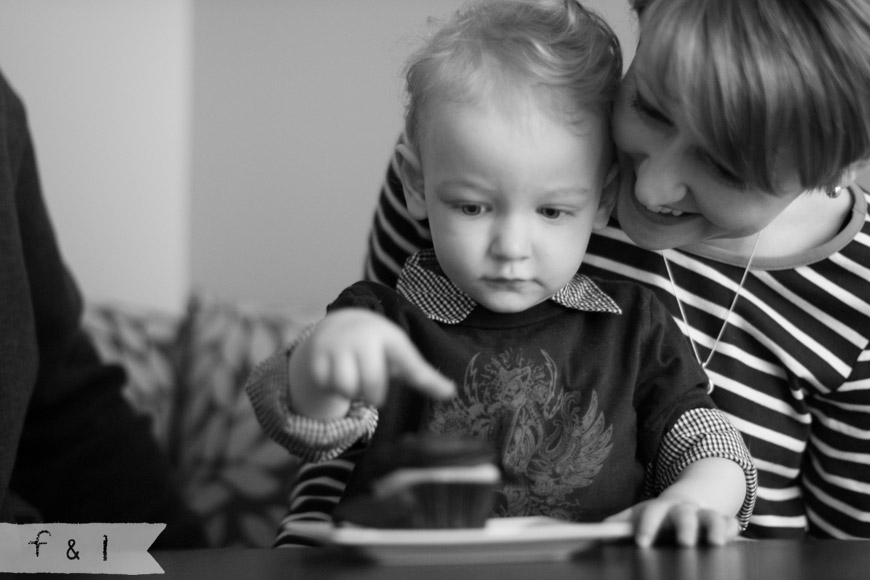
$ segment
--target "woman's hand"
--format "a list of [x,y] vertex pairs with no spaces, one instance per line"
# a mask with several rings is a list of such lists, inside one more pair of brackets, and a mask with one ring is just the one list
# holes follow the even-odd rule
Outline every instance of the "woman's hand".
[[318,419],[330,419],[345,416],[353,400],[361,400],[374,406],[380,406],[385,399],[390,380],[396,378],[430,396],[437,398],[447,398],[454,394],[455,386],[425,360],[403,330],[379,314],[364,309],[348,308],[329,313],[315,328],[311,336],[294,350],[289,362],[291,407],[299,414]]

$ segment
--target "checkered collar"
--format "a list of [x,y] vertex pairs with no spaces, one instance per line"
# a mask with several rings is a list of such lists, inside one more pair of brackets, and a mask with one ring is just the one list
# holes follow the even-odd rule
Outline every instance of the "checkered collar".
[[[453,284],[443,273],[432,248],[418,252],[407,259],[397,283],[397,292],[422,310],[429,319],[448,324],[456,324],[461,322],[477,307],[477,302]],[[554,294],[550,299],[565,307],[582,311],[620,314],[621,310],[614,300],[598,287],[587,275],[575,274],[571,281]]]

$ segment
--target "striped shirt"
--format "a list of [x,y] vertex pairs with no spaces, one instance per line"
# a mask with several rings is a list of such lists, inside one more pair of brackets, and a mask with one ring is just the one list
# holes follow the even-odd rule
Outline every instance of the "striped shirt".
[[[714,386],[713,399],[743,435],[757,465],[759,476],[758,500],[746,534],[751,537],[784,537],[808,533],[820,537],[870,537],[870,284],[870,219],[867,211],[869,195],[856,185],[846,190],[853,198],[853,211],[838,235],[826,244],[788,261],[756,258],[708,368]],[[710,251],[704,255],[668,249],[675,285],[701,359],[706,360],[729,310],[746,265]],[[425,225],[408,216],[393,159],[381,194],[370,238],[365,271],[367,278],[394,286],[402,262],[411,251],[432,245]],[[616,225],[592,236],[581,271],[590,275],[633,280],[653,289],[686,332],[661,253],[637,248]]]

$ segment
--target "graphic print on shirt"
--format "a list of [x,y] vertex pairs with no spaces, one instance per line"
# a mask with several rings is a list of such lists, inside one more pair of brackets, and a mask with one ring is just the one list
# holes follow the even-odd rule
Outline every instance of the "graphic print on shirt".
[[437,433],[460,432],[494,442],[500,451],[504,478],[497,491],[501,496],[494,515],[503,516],[545,515],[571,520],[580,520],[583,511],[579,501],[574,495],[578,490],[591,484],[612,450],[612,428],[598,409],[598,398],[595,390],[567,391],[562,387],[555,362],[545,351],[529,354],[519,348],[492,354],[488,361],[485,354],[476,353],[468,363],[461,388],[451,401],[433,403],[428,428]]

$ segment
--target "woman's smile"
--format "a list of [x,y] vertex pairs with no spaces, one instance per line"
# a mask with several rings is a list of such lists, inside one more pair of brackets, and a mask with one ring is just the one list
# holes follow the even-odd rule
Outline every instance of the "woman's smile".
[[654,223],[667,226],[682,223],[690,219],[699,217],[701,214],[678,209],[668,206],[648,206],[642,203],[638,198],[635,192],[631,192],[630,198],[635,209],[646,219]]
[[685,212],[665,206],[659,207],[646,207],[647,210],[656,214],[660,214],[669,215],[676,217],[682,216]]

